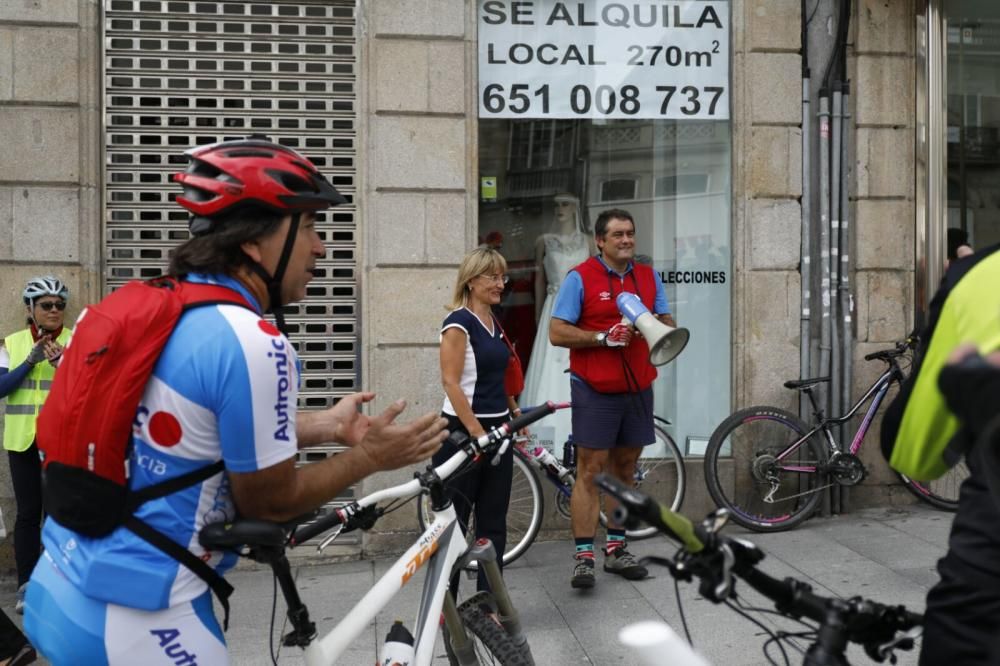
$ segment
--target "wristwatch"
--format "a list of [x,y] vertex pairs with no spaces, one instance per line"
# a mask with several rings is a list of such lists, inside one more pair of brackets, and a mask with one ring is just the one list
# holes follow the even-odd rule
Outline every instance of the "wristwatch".
[[608,334],[605,330],[597,333],[596,332],[595,339],[599,346],[606,346],[606,339]]

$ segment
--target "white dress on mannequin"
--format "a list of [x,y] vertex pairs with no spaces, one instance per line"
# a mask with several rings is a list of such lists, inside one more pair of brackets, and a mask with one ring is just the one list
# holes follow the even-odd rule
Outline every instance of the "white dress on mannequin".
[[[581,232],[575,231],[568,234],[546,234],[541,238],[544,245],[543,265],[547,281],[545,297],[539,318],[531,355],[525,378],[525,386],[519,400],[521,408],[539,405],[544,401],[565,402],[570,400],[569,364],[569,348],[552,346],[549,340],[548,331],[556,293],[566,274],[574,267],[588,258],[590,254],[589,237]],[[539,442],[561,457],[562,447],[571,431],[571,419],[570,410],[559,410],[540,421],[530,429],[538,438]]]

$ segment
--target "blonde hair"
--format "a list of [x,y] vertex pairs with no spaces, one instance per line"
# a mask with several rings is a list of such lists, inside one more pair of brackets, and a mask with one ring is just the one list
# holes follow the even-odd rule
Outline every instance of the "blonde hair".
[[478,247],[467,254],[460,264],[451,302],[447,309],[452,310],[460,308],[465,304],[467,297],[468,285],[476,276],[485,275],[502,274],[506,272],[507,264],[503,256],[497,251],[488,247]]

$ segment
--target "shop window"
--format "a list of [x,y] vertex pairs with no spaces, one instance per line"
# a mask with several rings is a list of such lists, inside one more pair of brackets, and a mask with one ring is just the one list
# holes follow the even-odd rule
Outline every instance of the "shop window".
[[624,201],[637,198],[638,184],[638,179],[632,178],[622,178],[609,180],[602,182],[600,186],[600,202]]
[[[569,350],[552,347],[547,338],[553,303],[566,273],[595,252],[593,225],[602,210],[626,208],[636,222],[636,260],[652,264],[678,323],[691,331],[691,343],[676,360],[660,368],[654,388],[654,411],[672,422],[671,436],[680,444],[704,442],[730,411],[731,379],[731,126],[729,118],[729,2],[628,4],[564,3],[546,0],[524,3],[480,1],[478,15],[479,83],[479,241],[498,249],[506,257],[510,279],[498,312],[506,332],[515,342],[527,375],[522,405],[569,398]],[[569,429],[569,413],[559,412],[532,428],[541,443],[561,451]],[[663,455],[649,446],[643,455]],[[700,456],[703,445],[686,452]]]

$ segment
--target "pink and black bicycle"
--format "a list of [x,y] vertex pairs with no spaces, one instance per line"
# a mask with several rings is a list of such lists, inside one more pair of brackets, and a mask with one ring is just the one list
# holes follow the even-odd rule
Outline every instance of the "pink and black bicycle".
[[[870,426],[890,387],[905,380],[904,364],[908,367],[916,340],[910,338],[889,348],[865,355],[865,361],[880,360],[888,366],[845,415],[826,418],[813,395],[813,386],[829,381],[828,377],[787,381],[783,386],[803,392],[808,398],[814,411],[814,423],[810,426],[788,411],[774,407],[758,406],[737,411],[721,423],[711,436],[704,459],[704,470],[708,489],[717,506],[729,509],[733,521],[754,531],[771,532],[793,528],[811,516],[819,506],[823,490],[833,485],[850,486],[859,484],[867,474],[867,468],[858,455]],[[897,473],[906,488],[919,498],[938,508],[955,512],[957,508],[960,484],[970,475],[963,460],[941,478],[929,483],[919,482]],[[837,443],[831,428],[850,421],[869,402],[868,408],[848,447],[843,450]]]

